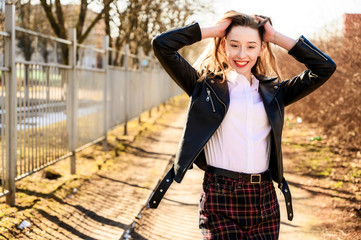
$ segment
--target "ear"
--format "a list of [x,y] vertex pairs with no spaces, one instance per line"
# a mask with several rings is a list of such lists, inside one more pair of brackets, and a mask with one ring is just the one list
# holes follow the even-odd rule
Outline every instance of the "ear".
[[225,53],[226,51],[225,52],[226,47],[225,49],[226,45],[226,39],[224,36],[221,40],[220,45],[221,50]]

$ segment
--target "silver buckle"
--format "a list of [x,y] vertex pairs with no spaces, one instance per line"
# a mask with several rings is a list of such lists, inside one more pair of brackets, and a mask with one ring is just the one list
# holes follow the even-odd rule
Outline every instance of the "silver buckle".
[[[251,183],[255,184],[256,183],[261,183],[261,174],[252,174],[251,177]],[[253,177],[258,177],[258,180],[254,181]]]

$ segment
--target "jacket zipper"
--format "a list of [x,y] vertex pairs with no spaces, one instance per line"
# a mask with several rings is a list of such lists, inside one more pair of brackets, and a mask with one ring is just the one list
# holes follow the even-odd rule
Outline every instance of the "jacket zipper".
[[[281,120],[283,118],[282,115],[281,109],[279,103],[277,99],[277,97],[275,97],[276,102],[279,112]],[[281,169],[282,168],[281,161],[278,161],[278,169]],[[279,178],[280,183],[281,183],[280,188],[282,191],[283,182],[282,184],[282,179],[280,180]]]
[[282,114],[279,103],[276,97],[275,98],[278,108],[281,119],[282,119]]
[[225,111],[227,111],[227,107],[225,103],[219,98],[210,85],[206,82],[205,81],[206,85],[210,88],[206,88],[211,90],[212,90],[212,91],[214,95],[218,100],[218,101],[222,103],[225,109]]
[[303,38],[300,38],[302,42],[306,45],[312,50],[322,57],[323,59],[327,61],[328,60],[323,54],[318,51],[313,47],[306,42]]
[[212,97],[211,96],[210,89],[208,88],[206,88],[207,94],[208,95],[206,99],[207,103],[208,102],[210,101],[212,108],[213,113],[215,113],[216,112]]

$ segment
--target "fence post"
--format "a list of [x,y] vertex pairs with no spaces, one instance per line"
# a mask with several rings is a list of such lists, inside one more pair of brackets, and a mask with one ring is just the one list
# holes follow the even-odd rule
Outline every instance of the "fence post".
[[124,106],[125,116],[124,131],[124,135],[127,135],[127,131],[128,113],[128,106],[129,96],[128,92],[129,80],[129,60],[128,62],[129,54],[129,44],[126,44],[124,50],[124,63],[125,73],[124,96]]
[[[154,66],[154,58],[151,52],[148,55],[148,59],[150,59],[148,63],[149,64],[149,68],[150,74],[152,77],[152,73]],[[148,114],[150,119],[152,116],[152,108],[154,107],[153,103],[150,106]],[[152,80],[148,78],[147,80],[149,81]],[[148,90],[149,92],[149,89]]]
[[69,150],[72,154],[70,158],[70,170],[71,174],[76,174],[76,153],[77,131],[77,120],[78,116],[77,112],[78,108],[78,104],[77,91],[78,93],[76,74],[76,57],[77,47],[76,30],[72,27],[69,31],[69,39],[72,41],[72,45],[69,46],[69,64],[72,68],[69,75],[68,85],[67,92],[67,123]]
[[139,63],[140,79],[141,85],[140,83],[141,88],[140,101],[141,105],[141,109],[138,120],[138,123],[141,124],[141,113],[143,113],[144,109],[144,102],[145,86],[144,82],[145,80],[144,76],[143,65],[142,67],[144,56],[143,49],[144,48],[140,47],[138,49],[138,59]]
[[[148,65],[149,63],[148,73],[148,77],[150,75],[151,77],[153,65],[153,59],[151,59],[150,61],[149,59]],[[154,107],[152,103],[150,104],[148,104],[147,107],[149,107],[148,116],[150,119],[152,116],[152,108]],[[150,81],[151,83],[151,79],[149,79],[149,77],[147,79],[148,83]],[[148,97],[147,101],[150,101]],[[148,90],[149,92],[150,88],[150,86]],[[148,57],[150,56],[149,54]]]
[[16,73],[15,60],[15,5],[7,2],[5,9],[5,30],[10,34],[10,38],[6,38],[5,51],[5,65],[11,71],[7,72],[5,87],[6,89],[6,98],[5,109],[6,109],[5,122],[6,153],[6,187],[9,193],[6,197],[6,203],[10,205],[15,205],[15,191],[16,189],[15,184],[17,160],[17,99],[16,95],[17,87]]
[[104,92],[103,96],[104,100],[104,112],[103,110],[104,117],[103,122],[104,120],[104,133],[103,150],[106,151],[107,149],[107,134],[108,126],[107,128],[108,122],[108,112],[109,114],[108,107],[108,95],[109,77],[109,73],[108,69],[109,63],[109,37],[107,36],[104,37],[103,46],[104,44],[103,48],[105,52],[103,56],[103,65],[105,73],[104,84]]

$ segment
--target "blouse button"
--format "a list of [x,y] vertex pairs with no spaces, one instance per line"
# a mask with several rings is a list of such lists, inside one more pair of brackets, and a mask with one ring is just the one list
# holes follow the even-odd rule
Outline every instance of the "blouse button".
[[277,91],[278,87],[277,85],[273,87],[275,88],[273,89],[276,89]]

